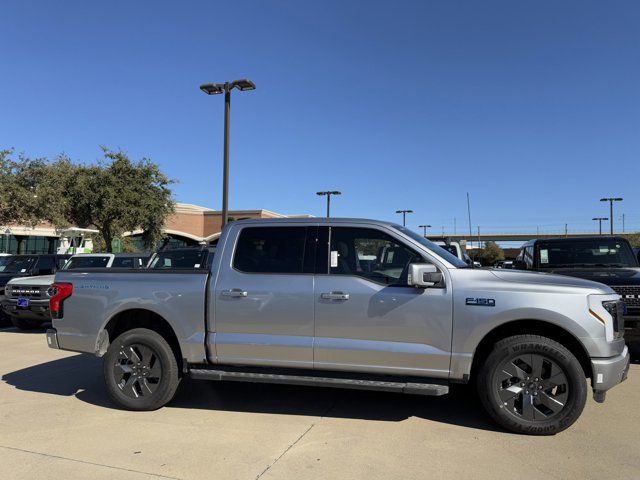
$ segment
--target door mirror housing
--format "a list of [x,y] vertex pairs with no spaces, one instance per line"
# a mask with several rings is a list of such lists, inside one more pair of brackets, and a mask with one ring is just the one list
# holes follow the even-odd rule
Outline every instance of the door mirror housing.
[[414,263],[409,265],[408,284],[411,286],[419,288],[425,288],[432,287],[443,281],[443,276],[434,264],[418,263]]

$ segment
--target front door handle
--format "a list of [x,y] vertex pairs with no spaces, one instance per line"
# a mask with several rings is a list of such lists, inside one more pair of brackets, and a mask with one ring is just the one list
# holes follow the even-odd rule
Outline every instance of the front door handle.
[[331,292],[329,293],[322,293],[321,296],[322,299],[331,300],[348,300],[350,295],[342,292]]
[[223,296],[236,298],[247,297],[248,293],[247,292],[240,289],[233,289],[229,290],[225,290],[221,291],[221,295]]

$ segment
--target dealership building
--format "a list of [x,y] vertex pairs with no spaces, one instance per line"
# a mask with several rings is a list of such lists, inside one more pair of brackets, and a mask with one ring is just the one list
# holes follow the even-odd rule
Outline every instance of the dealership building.
[[[177,203],[173,214],[167,217],[163,230],[165,237],[163,248],[173,248],[203,244],[215,244],[220,236],[222,212],[191,204]],[[2,227],[2,234],[0,238],[0,253],[29,254],[55,253],[60,243],[60,233],[50,225],[42,224],[34,227],[19,225],[11,225]],[[311,217],[311,215],[286,215],[262,209],[257,210],[229,210],[229,221],[259,218],[290,218]],[[142,230],[123,234],[132,238],[136,246],[142,251]]]

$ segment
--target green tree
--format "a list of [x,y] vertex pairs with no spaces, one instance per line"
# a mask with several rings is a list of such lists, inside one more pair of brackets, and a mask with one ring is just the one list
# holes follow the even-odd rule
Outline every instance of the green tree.
[[94,165],[82,166],[77,167],[73,175],[67,177],[66,188],[66,203],[64,216],[67,221],[80,227],[88,227],[93,226],[98,229],[103,240],[106,251],[111,252],[111,241],[125,232],[139,229],[143,230],[143,240],[146,248],[152,248],[162,237],[162,228],[167,215],[173,212],[174,204],[169,186],[172,182],[160,170],[158,166],[146,158],[133,163],[128,157],[126,153],[103,148],[104,159]]
[[499,261],[505,259],[504,252],[495,242],[491,241],[486,241],[481,256],[483,265],[492,265]]

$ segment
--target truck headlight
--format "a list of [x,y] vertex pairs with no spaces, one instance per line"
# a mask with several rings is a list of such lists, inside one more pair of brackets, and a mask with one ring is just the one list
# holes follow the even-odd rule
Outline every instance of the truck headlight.
[[624,333],[624,317],[625,305],[623,301],[619,300],[613,300],[609,301],[603,301],[602,304],[603,308],[610,314],[613,322],[614,338],[619,338],[623,337]]
[[589,311],[590,315],[600,322],[605,327],[605,335],[608,341],[621,338],[624,333],[624,311],[625,307],[624,303],[620,300],[618,295],[609,295],[605,296],[599,295],[589,295]]

